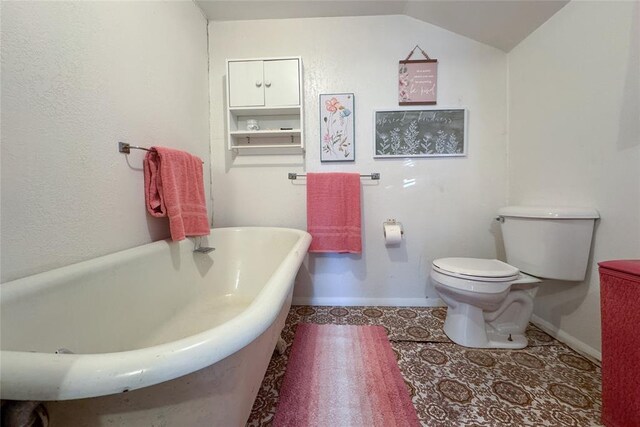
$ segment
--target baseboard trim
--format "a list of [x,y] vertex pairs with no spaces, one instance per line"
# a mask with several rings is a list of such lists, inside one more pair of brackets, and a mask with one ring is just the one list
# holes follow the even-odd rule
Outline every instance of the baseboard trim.
[[550,335],[559,341],[560,341],[579,353],[599,363],[601,362],[602,358],[601,352],[581,341],[564,331],[556,327],[550,323],[534,314],[531,319],[531,323],[537,326],[542,330]]
[[293,296],[292,305],[338,306],[387,306],[410,307],[444,307],[446,306],[440,298],[364,298],[342,297],[299,297]]

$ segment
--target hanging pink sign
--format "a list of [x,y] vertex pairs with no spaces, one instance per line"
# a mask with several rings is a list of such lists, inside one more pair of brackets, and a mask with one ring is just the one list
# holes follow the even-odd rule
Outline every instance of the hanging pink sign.
[[[431,105],[436,104],[437,94],[437,60],[429,57],[417,44],[404,61],[399,61],[399,105]],[[426,59],[416,60],[410,60],[416,48],[420,50]]]

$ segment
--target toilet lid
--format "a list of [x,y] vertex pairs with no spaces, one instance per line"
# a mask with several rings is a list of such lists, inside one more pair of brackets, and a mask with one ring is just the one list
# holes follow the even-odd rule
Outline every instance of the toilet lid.
[[519,274],[519,269],[503,262],[495,259],[461,258],[441,258],[433,261],[433,265],[446,274],[447,272],[459,277],[508,280],[515,279]]

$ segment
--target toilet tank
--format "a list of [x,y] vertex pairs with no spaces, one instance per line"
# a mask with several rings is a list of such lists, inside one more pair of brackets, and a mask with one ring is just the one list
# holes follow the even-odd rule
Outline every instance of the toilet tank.
[[595,220],[600,217],[596,209],[582,208],[553,208],[522,206],[511,206],[499,209],[498,213],[501,224],[507,262],[524,272],[542,278],[573,281],[581,281],[585,279]]

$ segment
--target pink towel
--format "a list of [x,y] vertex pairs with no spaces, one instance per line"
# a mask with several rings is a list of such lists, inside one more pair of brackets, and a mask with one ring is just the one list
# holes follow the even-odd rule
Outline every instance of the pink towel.
[[361,234],[360,181],[359,174],[351,173],[307,173],[307,230],[313,236],[309,252],[319,252],[362,253]]
[[184,240],[186,235],[193,236],[200,236],[209,235],[210,231],[206,207],[201,159],[186,152],[164,147],[151,147],[152,151],[147,153],[144,160],[145,199],[148,212],[154,217],[168,217],[169,221],[172,241]]

